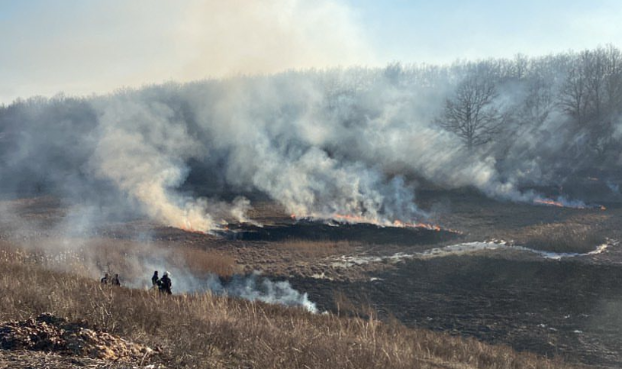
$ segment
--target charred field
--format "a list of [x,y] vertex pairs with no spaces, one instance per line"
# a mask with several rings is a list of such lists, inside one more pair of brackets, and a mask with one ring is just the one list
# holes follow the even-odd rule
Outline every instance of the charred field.
[[502,4],[488,0],[466,5],[411,1],[289,0],[233,2],[194,0],[178,3],[92,2],[55,4],[0,3],[0,24],[7,48],[0,58],[0,280],[0,369],[50,368],[239,369],[495,369],[622,368],[622,47],[622,1],[603,4]]
[[[294,289],[307,295],[320,311],[361,318],[377,317],[387,322],[396,320],[410,328],[423,328],[465,338],[470,337],[492,345],[507,345],[514,349],[593,367],[619,367],[622,362],[622,313],[622,249],[618,243],[622,235],[617,225],[622,221],[622,207],[618,199],[598,199],[607,209],[577,209],[503,202],[488,199],[473,191],[447,191],[434,189],[420,192],[419,200],[424,207],[439,209],[432,219],[442,229],[383,227],[375,225],[292,219],[279,205],[269,201],[257,201],[249,213],[254,223],[230,223],[220,231],[209,234],[190,232],[138,219],[99,225],[88,233],[62,237],[55,232],[71,210],[53,197],[33,197],[2,201],[15,217],[2,219],[0,241],[3,249],[20,248],[35,254],[51,244],[70,250],[76,255],[65,255],[61,262],[49,262],[49,267],[97,279],[106,270],[119,273],[139,287],[148,283],[149,274],[126,260],[132,256],[162,253],[160,261],[197,274],[214,272],[225,282],[235,276],[256,273],[275,281],[288,281]],[[25,222],[37,227],[23,228]]]

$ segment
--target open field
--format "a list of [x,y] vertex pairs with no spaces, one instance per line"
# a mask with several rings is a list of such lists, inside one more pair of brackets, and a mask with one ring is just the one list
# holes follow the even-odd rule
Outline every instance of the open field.
[[154,348],[154,353],[137,362],[112,363],[80,357],[68,359],[55,355],[21,355],[0,349],[0,367],[25,368],[44,365],[48,368],[82,367],[123,368],[133,365],[178,368],[388,368],[561,368],[567,366],[558,361],[549,361],[533,355],[519,354],[505,346],[490,346],[473,339],[462,339],[426,330],[409,329],[395,321],[382,323],[372,315],[363,319],[314,314],[298,309],[215,296],[211,294],[171,296],[161,296],[154,292],[101,286],[97,281],[70,274],[49,271],[34,263],[10,261],[0,261],[3,277],[0,282],[3,293],[0,299],[0,320],[25,319],[45,312],[75,320],[98,331],[109,332]]
[[0,27],[3,37],[0,94],[0,369],[212,369],[622,369],[622,43],[622,2],[492,2],[304,0],[224,1],[59,1],[52,2],[0,1]]
[[[0,242],[3,268],[20,281],[4,299],[4,319],[20,319],[47,310],[73,319],[82,316],[114,332],[148,345],[157,345],[163,333],[176,366],[202,361],[221,368],[253,362],[252,367],[280,367],[285,362],[310,360],[321,356],[350,358],[329,367],[365,367],[361,363],[386,367],[426,367],[455,367],[448,362],[466,362],[473,367],[487,367],[482,358],[464,359],[455,345],[475,345],[490,355],[510,355],[513,364],[490,362],[491,367],[547,367],[523,363],[503,349],[476,343],[505,344],[513,349],[595,367],[618,367],[622,361],[622,316],[618,313],[622,298],[622,250],[619,246],[622,209],[614,200],[605,204],[608,210],[564,208],[497,202],[469,192],[426,192],[419,196],[423,205],[436,209],[432,221],[451,231],[321,223],[294,220],[270,202],[258,202],[251,215],[264,227],[234,224],[221,234],[211,235],[182,231],[138,219],[99,225],[88,234],[62,234],[69,209],[51,198],[20,199],[2,202],[13,216],[4,216],[0,225]],[[306,292],[319,309],[355,319],[348,321],[274,307],[212,297],[172,298],[175,312],[186,308],[190,317],[183,321],[167,323],[167,304],[142,292],[123,289],[110,295],[91,282],[107,271],[120,274],[124,284],[141,289],[148,285],[152,269],[173,269],[174,292],[191,291],[197,286],[183,283],[186,273],[200,277],[215,272],[225,281],[234,275],[259,271],[273,280],[288,280],[297,291]],[[313,347],[314,334],[345,324],[350,328],[343,335],[370,337],[369,327],[374,326],[376,345],[380,334],[404,348],[422,340],[456,340],[456,344],[437,341],[439,346],[452,347],[439,359],[382,346],[351,351],[347,343],[327,341],[325,347]],[[486,244],[487,249],[429,254],[446,246],[492,239],[508,241]],[[281,352],[268,358],[257,358],[250,354],[261,347],[238,348],[251,341],[255,345],[292,347],[292,352]],[[598,253],[555,260],[517,246],[556,253],[589,253],[602,244],[608,245]],[[218,343],[190,342],[174,324],[198,330],[190,336],[214,338]],[[108,301],[94,317],[85,306],[95,300]],[[217,338],[203,332],[223,332],[222,323],[237,333]],[[300,332],[281,338],[282,332],[292,329],[280,320],[289,320]],[[86,300],[75,302],[69,291],[82,289]],[[271,327],[270,338],[249,339],[267,327]],[[153,308],[154,321],[134,315]],[[208,356],[181,355],[184,346]],[[329,328],[299,328],[306,324],[328,324]],[[242,316],[261,321],[262,326],[251,326]],[[379,358],[379,351],[395,352],[396,357]],[[50,300],[44,291],[64,290]],[[29,300],[13,296],[22,293],[30,295]],[[220,322],[218,309],[228,311]],[[122,299],[132,296],[134,306]],[[11,278],[5,277],[7,288],[11,287]],[[56,284],[43,287],[49,278]],[[121,311],[135,311],[123,318]],[[253,332],[241,333],[244,325]],[[346,355],[329,350],[347,350]],[[364,361],[356,362],[353,357],[364,357]]]

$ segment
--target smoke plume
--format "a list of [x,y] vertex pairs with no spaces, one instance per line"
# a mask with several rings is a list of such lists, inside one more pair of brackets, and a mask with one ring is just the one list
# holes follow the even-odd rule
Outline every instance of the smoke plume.
[[[279,73],[275,75],[206,80],[183,84],[170,83],[86,98],[22,99],[0,110],[0,139],[2,143],[0,172],[4,194],[52,193],[70,204],[95,209],[106,218],[146,216],[160,223],[184,229],[207,232],[217,229],[230,220],[249,221],[246,212],[252,205],[247,194],[260,193],[273,199],[293,215],[321,218],[349,217],[377,223],[414,222],[429,215],[416,206],[416,184],[421,180],[445,188],[472,187],[496,199],[544,204],[584,207],[585,203],[560,196],[554,200],[524,186],[562,184],[570,176],[602,159],[605,139],[616,140],[617,123],[610,125],[610,135],[580,129],[553,101],[553,93],[561,93],[564,69],[541,72],[523,80],[503,76],[488,62],[460,64],[441,70],[391,65],[383,69],[353,68]],[[468,147],[458,133],[436,123],[460,97],[456,92],[476,72],[495,82],[487,108],[488,120],[503,119],[505,127],[480,146]],[[608,151],[610,160],[617,160],[614,151]]]

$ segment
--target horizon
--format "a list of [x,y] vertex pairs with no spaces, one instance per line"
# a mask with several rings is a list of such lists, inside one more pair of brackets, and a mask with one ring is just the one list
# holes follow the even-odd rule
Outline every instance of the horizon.
[[610,44],[617,47],[622,36],[622,26],[615,22],[622,13],[622,4],[612,1],[586,2],[580,1],[539,3],[535,0],[500,4],[487,0],[478,0],[467,5],[455,1],[427,2],[397,0],[380,4],[373,1],[327,0],[312,2],[297,0],[275,0],[249,3],[239,0],[224,4],[214,1],[187,0],[182,7],[163,2],[82,2],[69,0],[49,4],[39,0],[28,4],[0,1],[0,31],[13,36],[2,41],[4,53],[0,58],[0,76],[4,82],[0,89],[0,103],[9,104],[19,98],[56,95],[79,96],[108,93],[124,87],[134,88],[173,81],[181,83],[209,78],[224,78],[239,75],[275,74],[285,71],[357,66],[382,67],[392,63],[446,65],[456,61],[512,57],[520,53],[531,57],[593,48]]

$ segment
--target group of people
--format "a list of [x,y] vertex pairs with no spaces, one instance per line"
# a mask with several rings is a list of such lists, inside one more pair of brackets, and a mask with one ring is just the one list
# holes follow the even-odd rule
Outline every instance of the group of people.
[[107,285],[109,284],[115,286],[121,286],[119,275],[117,274],[112,278],[110,278],[109,273],[105,273],[104,277],[100,279],[101,284]]
[[[151,279],[152,283],[152,288],[157,290],[161,293],[172,294],[172,282],[170,278],[170,274],[167,270],[160,279],[157,272],[159,271],[155,271]],[[121,286],[120,280],[118,274],[116,274],[111,278],[107,272],[106,272],[103,278],[99,281],[104,285]]]
[[167,270],[160,279],[158,276],[158,271],[154,271],[154,273],[151,280],[153,289],[158,289],[160,293],[172,294],[172,282],[170,278],[170,274]]

